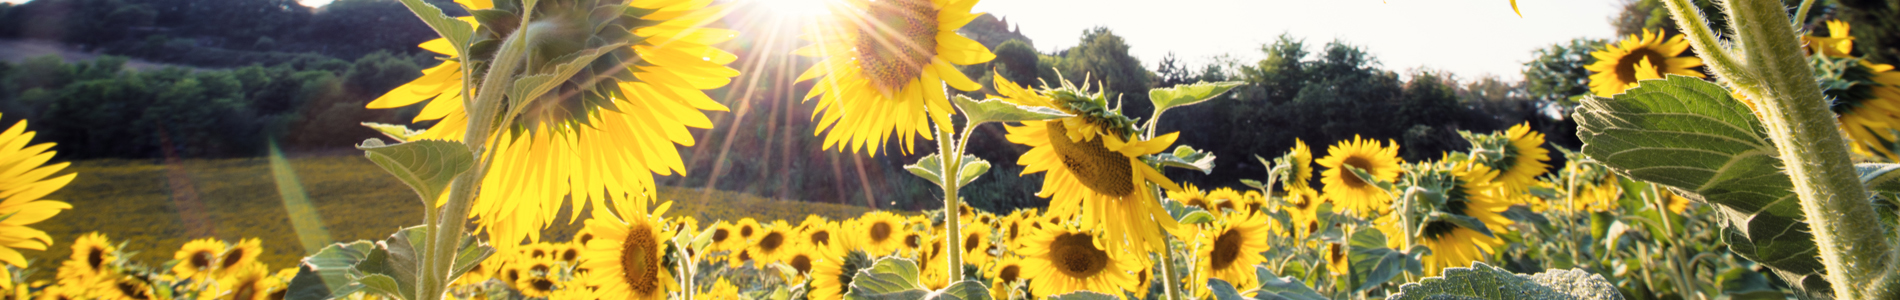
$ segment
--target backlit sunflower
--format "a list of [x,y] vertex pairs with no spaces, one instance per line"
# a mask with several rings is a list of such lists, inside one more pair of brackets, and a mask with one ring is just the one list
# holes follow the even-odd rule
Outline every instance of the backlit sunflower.
[[1291,159],[1288,171],[1291,176],[1283,180],[1285,189],[1289,190],[1302,189],[1314,189],[1310,186],[1312,175],[1315,171],[1312,166],[1314,158],[1312,151],[1302,140],[1295,139],[1295,145],[1290,151],[1288,155]]
[[284,282],[278,281],[261,265],[240,265],[242,266],[223,272],[225,275],[216,280],[218,284],[217,291],[221,296],[216,299],[241,300],[265,300],[270,299],[271,294],[276,293],[285,288]]
[[[52,142],[29,145],[36,133],[26,130],[26,121],[20,121],[4,132],[0,132],[0,166],[6,167],[7,172],[0,172],[0,217],[0,242],[0,263],[25,268],[28,262],[18,250],[23,249],[43,251],[54,242],[46,232],[28,226],[45,220],[73,206],[65,202],[40,199],[62,188],[73,180],[77,174],[67,174],[52,178],[71,163],[64,162],[47,165],[54,155]],[[13,289],[11,280],[0,280],[0,290]],[[0,278],[12,278],[12,274],[4,266],[0,266]]]
[[[724,86],[739,72],[725,66],[737,57],[712,46],[736,36],[733,31],[701,27],[718,21],[726,12],[724,6],[708,6],[710,1],[670,0],[636,1],[590,0],[546,2],[527,12],[515,1],[457,0],[468,9],[490,12],[463,20],[480,23],[471,43],[502,41],[517,33],[533,34],[524,54],[525,67],[516,69],[522,74],[552,72],[557,59],[599,48],[607,51],[578,72],[541,97],[484,104],[493,107],[517,107],[508,124],[498,124],[489,149],[494,158],[472,203],[471,215],[496,247],[511,248],[524,239],[539,240],[540,231],[554,221],[564,205],[577,215],[584,203],[603,208],[611,195],[644,195],[654,191],[653,174],[668,175],[686,171],[675,147],[695,144],[688,128],[710,128],[712,124],[701,111],[726,111],[702,91]],[[421,47],[447,57],[445,63],[424,71],[424,75],[368,103],[367,108],[392,108],[425,104],[414,121],[439,121],[417,138],[463,141],[472,117],[464,106],[464,78],[482,78],[491,62],[504,61],[492,47],[473,56],[459,52],[444,39],[422,43]],[[533,16],[531,24],[517,25],[525,15]],[[464,73],[464,68],[478,73],[472,77]]]
[[1005,258],[999,259],[996,263],[985,269],[985,276],[990,279],[991,288],[989,293],[996,299],[1011,299],[1010,295],[1013,286],[1024,279],[1023,276],[1022,260],[1013,256],[1005,256]]
[[72,254],[62,263],[57,272],[57,279],[62,285],[83,286],[90,286],[108,279],[115,271],[110,268],[114,262],[118,260],[119,249],[109,241],[105,235],[97,232],[93,232],[80,236],[71,246]]
[[263,253],[261,245],[261,241],[256,238],[248,238],[232,244],[219,256],[214,277],[224,277],[228,275],[227,272],[238,271],[243,271],[244,268],[258,263],[257,257]]
[[[1645,29],[1643,33],[1630,35],[1619,43],[1606,45],[1605,49],[1591,53],[1597,62],[1584,67],[1594,73],[1589,77],[1592,92],[1599,97],[1609,97],[1634,87],[1638,81],[1646,77],[1661,78],[1663,74],[1674,74],[1702,78],[1706,75],[1691,69],[1703,65],[1701,59],[1694,56],[1678,56],[1691,46],[1679,35],[1664,39],[1661,33],[1653,33]],[[1638,62],[1646,62],[1654,67],[1652,72],[1639,72]]]
[[972,223],[960,228],[960,234],[963,236],[960,241],[963,262],[966,264],[971,264],[980,266],[988,263],[995,257],[990,254],[990,251],[994,246],[991,241],[992,229],[989,225],[980,223]]
[[1399,177],[1401,159],[1397,157],[1398,145],[1394,143],[1388,147],[1377,141],[1362,139],[1356,136],[1351,140],[1343,141],[1328,148],[1328,156],[1317,160],[1318,164],[1327,168],[1323,173],[1321,180],[1324,184],[1324,197],[1333,202],[1335,211],[1349,210],[1362,217],[1368,217],[1389,212],[1392,195],[1375,184],[1365,181],[1343,166],[1351,166],[1365,172],[1375,179],[1382,181],[1391,181]]
[[1075,116],[1047,121],[1026,121],[1020,126],[1008,126],[1007,139],[1012,142],[1033,147],[1018,158],[1018,164],[1025,166],[1022,175],[1045,172],[1042,188],[1037,196],[1053,199],[1045,216],[1078,216],[1084,225],[1106,233],[1104,243],[1111,251],[1120,251],[1131,244],[1138,253],[1163,249],[1162,231],[1175,231],[1181,228],[1161,205],[1150,182],[1170,191],[1183,190],[1156,169],[1143,162],[1140,157],[1164,151],[1177,139],[1179,133],[1170,133],[1140,141],[1133,120],[1108,107],[1108,99],[1101,93],[1090,93],[1064,82],[1061,88],[1036,90],[1017,85],[1000,76],[995,76],[995,85],[1006,101],[1019,105],[1052,108]]
[[873,257],[878,257],[889,255],[893,252],[899,250],[904,244],[904,237],[910,233],[910,228],[900,216],[884,211],[875,211],[861,216],[856,222],[855,229],[851,234],[857,235],[856,240],[862,250],[866,251]]
[[1203,273],[1202,279],[1221,279],[1238,286],[1253,286],[1256,280],[1254,266],[1266,259],[1261,253],[1269,249],[1268,239],[1271,232],[1270,219],[1263,214],[1249,212],[1232,212],[1224,214],[1225,218],[1212,223],[1206,224],[1195,250],[1199,261],[1194,271]]
[[892,133],[897,134],[905,152],[912,148],[913,136],[922,135],[929,140],[932,120],[942,128],[950,128],[949,117],[956,112],[948,100],[944,85],[964,91],[980,89],[980,85],[956,69],[955,65],[969,65],[987,62],[996,57],[984,46],[955,32],[980,15],[969,12],[978,0],[845,0],[830,6],[831,17],[809,29],[806,38],[814,43],[798,50],[796,54],[823,59],[798,76],[797,81],[818,79],[804,99],[817,99],[818,129],[826,131],[825,147],[864,151],[875,155]]
[[1207,197],[1206,193],[1193,184],[1181,184],[1182,189],[1178,191],[1168,191],[1164,193],[1168,199],[1181,203],[1186,206],[1190,206],[1208,210],[1213,207]]
[[[1500,214],[1513,203],[1496,197],[1497,184],[1494,180],[1499,172],[1477,163],[1467,161],[1459,163],[1440,162],[1438,167],[1448,169],[1443,173],[1432,171],[1418,176],[1425,177],[1447,174],[1449,178],[1440,177],[1436,180],[1450,179],[1456,184],[1444,192],[1445,203],[1434,210],[1472,218],[1482,223],[1486,230],[1495,233],[1502,233],[1514,222]],[[1495,247],[1503,245],[1503,240],[1469,228],[1463,227],[1447,220],[1427,220],[1415,226],[1423,226],[1413,230],[1419,234],[1411,240],[1432,250],[1429,254],[1419,257],[1428,276],[1437,276],[1443,268],[1469,266],[1471,262],[1484,260],[1491,253],[1495,253]],[[1381,219],[1379,228],[1388,236],[1388,246],[1402,249],[1407,232],[1399,227],[1397,218],[1389,216]]]
[[1139,260],[1121,252],[1102,247],[1104,237],[1099,231],[1072,225],[1060,225],[1050,224],[1027,238],[1020,252],[1023,256],[1021,269],[1023,277],[1029,280],[1032,292],[1037,295],[1056,295],[1085,290],[1119,296],[1125,290],[1135,287],[1131,271],[1139,268]]
[[848,252],[836,252],[825,254],[824,258],[814,264],[812,273],[811,288],[808,299],[842,299],[857,271],[871,266],[873,260],[867,257],[866,253],[855,249]]
[[[1900,128],[1900,72],[1895,72],[1892,65],[1874,63],[1851,56],[1854,38],[1848,35],[1850,28],[1845,22],[1829,21],[1830,37],[1806,36],[1810,52],[1818,52],[1823,55],[1811,59],[1825,95],[1830,98],[1831,110],[1837,114],[1838,124],[1852,140],[1852,149],[1859,154],[1884,157],[1889,160],[1900,161],[1900,156],[1895,153],[1900,136],[1896,136],[1894,129]],[[1743,101],[1752,105],[1752,101]]]
[[596,209],[596,216],[586,222],[586,226],[598,236],[587,244],[583,257],[582,267],[590,270],[588,285],[601,287],[597,292],[601,295],[611,295],[610,299],[646,300],[666,298],[669,291],[679,290],[678,283],[673,280],[670,267],[664,265],[666,243],[675,233],[658,217],[664,214],[671,203],[666,201],[650,212],[645,198],[631,197],[617,199],[611,209]]
[[748,249],[754,261],[761,265],[779,262],[782,257],[792,252],[796,234],[786,222],[779,220],[763,226],[763,230]]
[[181,280],[190,280],[201,283],[214,277],[213,272],[217,271],[221,261],[221,254],[226,252],[226,243],[213,238],[205,238],[188,242],[175,252],[174,257],[178,262],[170,271]]

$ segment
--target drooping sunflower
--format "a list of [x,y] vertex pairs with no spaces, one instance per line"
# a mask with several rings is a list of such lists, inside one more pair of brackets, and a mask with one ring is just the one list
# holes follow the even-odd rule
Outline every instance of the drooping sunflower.
[[[1900,155],[1896,155],[1896,149],[1900,149],[1900,138],[1894,131],[1900,128],[1900,72],[1895,72],[1892,65],[1873,63],[1864,59],[1851,56],[1854,38],[1848,35],[1850,29],[1847,23],[1836,21],[1828,21],[1830,37],[1803,36],[1808,42],[1808,51],[1822,54],[1811,59],[1824,94],[1830,99],[1830,109],[1836,113],[1838,124],[1852,141],[1852,150],[1862,155],[1879,156],[1894,161],[1900,161]],[[1753,101],[1744,101],[1753,107]]]
[[1026,121],[1020,126],[1008,126],[1007,139],[1012,142],[1033,147],[1018,158],[1018,164],[1026,166],[1021,174],[1045,173],[1042,189],[1036,196],[1053,199],[1045,216],[1075,216],[1089,228],[1097,228],[1106,233],[1104,243],[1114,252],[1131,245],[1139,252],[1163,249],[1163,231],[1178,231],[1180,227],[1161,205],[1154,191],[1146,184],[1153,183],[1168,191],[1181,191],[1180,187],[1157,170],[1142,161],[1140,157],[1164,151],[1177,139],[1179,133],[1169,133],[1141,141],[1133,120],[1108,107],[1108,99],[1101,93],[1090,93],[1064,82],[1061,88],[1034,90],[995,75],[995,85],[1006,101],[1019,105],[1052,108],[1075,116],[1045,121]]
[[232,244],[219,256],[214,277],[227,277],[228,272],[237,271],[245,271],[244,268],[258,263],[257,257],[263,253],[261,245],[261,241],[256,238],[248,238]]
[[1031,289],[1035,295],[1056,295],[1085,290],[1113,295],[1118,295],[1134,286],[1132,271],[1139,268],[1140,260],[1109,247],[1103,247],[1105,236],[1097,230],[1081,227],[1073,223],[1069,225],[1050,224],[1027,238],[1020,252],[1023,256],[1022,276],[1030,282]]
[[216,276],[212,274],[219,269],[221,258],[221,254],[225,252],[227,245],[222,241],[212,238],[204,238],[188,242],[175,252],[174,257],[178,262],[170,271],[181,280],[190,280],[201,283]]
[[1206,225],[1195,250],[1198,260],[1196,271],[1204,273],[1202,279],[1221,279],[1238,286],[1251,286],[1256,280],[1254,267],[1266,259],[1261,253],[1269,249],[1268,239],[1272,231],[1268,218],[1263,214],[1237,211],[1224,214],[1225,218]]
[[981,89],[980,85],[956,69],[955,65],[969,65],[987,62],[996,57],[984,46],[955,32],[981,14],[970,13],[977,0],[849,0],[829,6],[832,17],[811,28],[806,36],[813,44],[797,50],[796,54],[823,59],[799,75],[797,81],[818,80],[804,99],[818,99],[817,114],[821,114],[816,127],[826,132],[825,147],[864,151],[875,155],[894,132],[907,154],[917,134],[930,139],[931,122],[942,128],[950,128],[949,117],[956,112],[947,98],[944,85],[967,91]]
[[[1592,53],[1597,62],[1584,67],[1593,73],[1589,78],[1592,92],[1599,97],[1608,97],[1621,93],[1634,86],[1645,77],[1661,78],[1663,74],[1674,74],[1702,78],[1706,75],[1692,69],[1703,65],[1701,59],[1694,56],[1678,56],[1691,46],[1679,35],[1664,39],[1661,32],[1652,33],[1646,29],[1643,33],[1630,35],[1619,43],[1606,45],[1606,48]],[[1654,68],[1652,72],[1639,72],[1639,62],[1646,62]]]
[[754,261],[761,265],[780,262],[780,259],[796,250],[792,247],[796,239],[796,234],[785,221],[779,220],[765,225],[763,231],[748,249]]
[[904,237],[910,233],[910,228],[904,220],[896,215],[885,211],[875,211],[861,216],[856,222],[856,230],[852,233],[859,236],[855,238],[860,247],[874,257],[880,257],[898,250],[904,245]]
[[1356,136],[1351,140],[1343,141],[1328,148],[1328,156],[1317,160],[1318,164],[1327,168],[1323,173],[1321,180],[1324,184],[1324,196],[1334,203],[1336,211],[1349,210],[1360,216],[1365,217],[1383,214],[1390,211],[1391,194],[1373,183],[1367,182],[1344,167],[1349,166],[1362,170],[1375,179],[1382,181],[1391,181],[1399,177],[1401,159],[1397,157],[1398,145],[1394,143],[1388,147],[1377,141],[1362,139]]
[[[670,175],[686,171],[675,147],[695,144],[688,128],[710,128],[712,124],[701,111],[724,111],[728,108],[707,97],[703,91],[724,86],[739,72],[725,66],[737,57],[713,46],[737,35],[733,31],[701,27],[724,17],[725,6],[709,6],[709,1],[671,0],[639,1],[586,0],[545,2],[526,12],[519,1],[457,0],[470,11],[488,11],[464,20],[478,25],[473,40],[475,54],[461,53],[444,38],[423,43],[420,47],[446,56],[445,63],[424,71],[424,75],[368,103],[367,108],[393,108],[426,103],[414,121],[439,121],[416,138],[463,141],[472,117],[511,121],[487,138],[494,158],[472,203],[471,214],[497,247],[510,248],[523,240],[539,240],[540,231],[554,221],[564,205],[577,215],[585,203],[604,208],[611,194],[650,195],[655,188],[653,174]],[[557,58],[586,58],[588,53],[604,53],[588,61],[574,62],[589,66],[560,81],[545,95],[530,99],[511,99],[481,105],[512,108],[512,115],[474,116],[464,104],[464,78],[483,78],[491,63],[518,61],[500,57],[491,42],[510,40],[515,34],[533,34],[522,54],[519,75],[555,72]],[[531,16],[532,24],[518,24],[525,16]],[[499,93],[504,91],[472,91],[480,93]]]
[[72,254],[58,269],[57,278],[60,284],[78,286],[89,286],[110,278],[109,274],[115,273],[110,268],[113,263],[119,259],[117,247],[110,242],[105,235],[97,232],[93,232],[80,236],[71,246]]
[[[52,143],[29,144],[37,133],[26,130],[26,121],[20,121],[0,134],[0,166],[7,167],[7,172],[0,173],[0,216],[6,216],[0,219],[0,262],[17,267],[25,268],[28,262],[18,250],[23,249],[43,251],[54,242],[46,232],[27,226],[49,219],[63,210],[73,208],[70,204],[61,201],[40,199],[62,188],[73,180],[77,174],[67,174],[52,178],[70,164],[66,162],[47,165],[55,154]],[[0,280],[0,290],[13,289],[11,280]],[[12,274],[4,266],[0,266],[0,278],[12,278]]]
[[[1471,262],[1483,260],[1499,246],[1504,244],[1503,240],[1493,235],[1507,231],[1514,222],[1500,214],[1509,207],[1512,203],[1495,195],[1499,183],[1494,181],[1499,173],[1481,164],[1470,161],[1459,162],[1439,162],[1440,167],[1447,169],[1450,178],[1455,184],[1443,193],[1446,199],[1443,205],[1434,209],[1438,211],[1472,218],[1480,222],[1484,229],[1495,234],[1491,235],[1444,220],[1427,221],[1417,224],[1413,232],[1419,233],[1411,240],[1432,249],[1430,253],[1419,258],[1428,276],[1437,276],[1443,268],[1469,266]],[[1410,234],[1398,227],[1400,221],[1390,215],[1381,219],[1379,229],[1388,234],[1388,246],[1396,248],[1403,247],[1405,236]]]
[[664,299],[670,291],[679,290],[678,283],[673,280],[670,267],[664,265],[666,243],[675,233],[658,217],[664,214],[672,202],[664,202],[650,212],[646,198],[630,197],[615,199],[615,205],[605,209],[596,210],[596,216],[586,222],[586,226],[598,236],[587,244],[583,257],[582,267],[591,270],[586,284],[601,287],[597,292],[602,295],[615,295],[613,299],[643,300]]

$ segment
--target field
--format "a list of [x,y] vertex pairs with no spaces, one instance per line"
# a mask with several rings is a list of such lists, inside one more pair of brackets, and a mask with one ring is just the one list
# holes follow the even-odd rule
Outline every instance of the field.
[[[22,251],[44,271],[33,275],[33,279],[50,279],[55,264],[71,254],[71,242],[82,234],[97,231],[126,244],[127,250],[139,252],[132,258],[154,267],[172,258],[173,251],[194,238],[215,237],[231,243],[241,238],[260,238],[266,252],[260,260],[274,268],[290,267],[306,254],[266,157],[257,158],[165,161],[108,159],[74,162],[66,171],[79,174],[72,183],[47,198],[70,202],[75,208],[34,226],[50,233],[56,243],[46,251]],[[381,239],[401,227],[422,223],[421,205],[412,191],[359,155],[289,157],[288,161],[331,241]],[[662,187],[659,199],[677,201],[668,216],[692,216],[700,220],[754,218],[762,220],[786,219],[795,222],[808,213],[838,218],[860,215],[866,208],[842,205],[775,200],[726,191],[703,193],[697,189]],[[550,238],[567,237],[579,224],[548,229]]]

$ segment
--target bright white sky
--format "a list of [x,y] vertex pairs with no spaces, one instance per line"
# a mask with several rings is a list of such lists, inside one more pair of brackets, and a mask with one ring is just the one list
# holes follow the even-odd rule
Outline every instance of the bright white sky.
[[1231,54],[1245,62],[1263,57],[1257,49],[1283,32],[1306,40],[1313,51],[1336,38],[1365,48],[1383,63],[1385,69],[1403,71],[1422,67],[1451,71],[1465,81],[1483,74],[1495,74],[1511,80],[1521,78],[1521,64],[1532,59],[1534,49],[1577,37],[1610,38],[1615,34],[1607,20],[1620,11],[1620,0],[1519,0],[1523,19],[1512,12],[1508,0],[1256,0],[984,0],[972,10],[1008,18],[1044,52],[1076,46],[1083,30],[1102,24],[1129,42],[1132,53],[1150,70],[1170,51],[1193,67],[1204,64],[1217,54]]

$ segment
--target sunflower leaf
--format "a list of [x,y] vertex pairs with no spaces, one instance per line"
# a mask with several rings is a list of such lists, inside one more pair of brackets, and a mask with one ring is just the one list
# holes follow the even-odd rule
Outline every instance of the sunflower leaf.
[[1260,284],[1255,298],[1262,300],[1276,299],[1295,300],[1326,300],[1327,298],[1311,288],[1297,278],[1289,276],[1283,277],[1277,277],[1268,269],[1263,266],[1256,266],[1256,278]]
[[870,268],[859,270],[853,275],[846,298],[854,300],[901,299],[920,299],[928,295],[930,291],[920,286],[918,280],[920,271],[916,263],[908,259],[891,257],[877,260]]
[[1230,283],[1221,279],[1208,279],[1207,286],[1213,299],[1218,300],[1248,300],[1249,298],[1242,296],[1238,290]]
[[1242,84],[1238,81],[1225,81],[1221,82],[1198,82],[1190,84],[1183,84],[1167,88],[1158,88],[1149,90],[1149,96],[1154,108],[1158,111],[1164,111],[1171,108],[1196,104],[1212,99]]
[[365,287],[364,292],[380,294],[385,296],[396,297],[399,299],[411,299],[407,293],[401,292],[406,290],[400,287],[396,280],[387,275],[379,274],[370,274],[357,280]]
[[440,8],[436,7],[421,0],[397,0],[401,3],[443,38],[453,44],[462,53],[466,53],[469,41],[473,35],[474,28],[468,24],[445,15]]
[[1014,122],[1047,120],[1073,116],[1052,108],[1019,105],[998,99],[977,100],[960,95],[953,98],[953,102],[965,115],[968,121],[967,126],[975,126],[985,122]]
[[953,283],[943,289],[932,292],[923,299],[930,300],[983,300],[992,299],[988,289],[988,285],[982,282],[971,280],[964,280]]
[[1192,225],[1197,224],[1202,224],[1211,222],[1216,218],[1210,213],[1203,210],[1196,210],[1187,213],[1177,221],[1183,224],[1188,224]]
[[991,167],[991,163],[971,155],[964,155],[961,161],[962,165],[959,169],[959,187],[968,186],[972,182],[988,171]]
[[455,177],[468,170],[474,165],[473,155],[462,143],[436,140],[411,141],[393,145],[385,145],[379,140],[371,138],[356,148],[366,151],[366,156],[375,164],[394,175],[401,181],[416,191],[423,201],[431,207],[438,201]]
[[337,243],[326,246],[314,254],[302,259],[299,272],[292,280],[287,289],[292,299],[328,299],[335,295],[347,295],[363,288],[363,286],[354,282],[354,278],[360,274],[353,268],[364,259],[376,248],[373,243],[366,241],[356,241],[348,243]]
[[1533,275],[1515,274],[1478,261],[1468,268],[1445,268],[1443,276],[1426,278],[1418,282],[1405,284],[1399,287],[1399,292],[1388,297],[1388,300],[1439,299],[1508,300],[1537,299],[1624,299],[1618,290],[1600,275],[1577,269],[1553,270]]
[[[915,175],[923,178],[941,187],[943,174],[941,158],[938,153],[933,153],[920,159],[915,163],[904,166],[906,170]],[[959,187],[966,186],[987,172],[992,167],[990,163],[975,156],[966,154],[961,157],[962,165],[959,170]]]
[[457,252],[448,278],[458,278],[462,275],[470,271],[479,264],[497,251],[485,243],[480,242],[473,234],[463,236],[458,248]]
[[1777,148],[1765,137],[1766,130],[1752,111],[1719,85],[1695,78],[1672,75],[1665,79],[1649,81],[1614,98],[1586,97],[1575,113],[1580,139],[1586,143],[1582,152],[1629,178],[1666,185],[1690,200],[1713,204],[1731,250],[1746,258],[1768,266],[1801,291],[1817,296],[1831,293],[1821,276],[1823,266],[1818,259],[1816,244],[1792,188],[1791,179],[1781,171]]
[[1856,164],[1856,170],[1862,182],[1868,186],[1871,190],[1882,192],[1893,193],[1900,192],[1900,172],[1892,172],[1900,169],[1900,164],[1887,164],[1866,163],[1862,164]]
[[406,142],[412,140],[415,136],[420,135],[422,131],[413,130],[403,125],[371,122],[362,122],[361,125],[372,129],[384,134],[384,135],[393,139],[398,142]]
[[1162,163],[1162,165],[1167,166],[1201,171],[1205,174],[1211,173],[1214,167],[1214,163],[1216,156],[1210,152],[1195,149],[1186,145],[1181,145],[1176,147],[1173,151],[1154,155],[1154,159]]
[[1380,230],[1360,230],[1353,233],[1349,241],[1350,250],[1348,254],[1351,280],[1358,284],[1353,291],[1362,291],[1375,287],[1388,281],[1400,274],[1406,269],[1408,257],[1406,254],[1386,247],[1387,238]]

